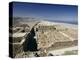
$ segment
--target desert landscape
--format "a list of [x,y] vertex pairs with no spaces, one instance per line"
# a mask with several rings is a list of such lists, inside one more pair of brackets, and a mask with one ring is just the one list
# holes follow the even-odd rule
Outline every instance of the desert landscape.
[[13,58],[19,58],[36,57],[40,57],[55,56],[72,55],[78,55],[78,6],[76,5],[68,5],[52,4],[37,3],[21,2],[11,2],[10,5],[9,10],[10,8],[9,18],[9,22],[10,20],[9,25],[9,56]]
[[[49,56],[53,56],[66,55],[70,55],[74,54],[72,55],[78,54],[78,33],[77,29],[78,31],[77,25],[70,24],[64,23],[53,22],[42,20],[42,21],[32,20],[30,22],[31,17],[30,20],[28,17],[28,19],[25,18],[24,20],[20,21],[18,21],[16,25],[16,23],[13,23],[13,27],[11,28],[10,28],[9,32],[11,31],[14,33],[10,33],[10,38],[14,38],[12,40],[13,42],[9,44],[13,46],[13,57],[17,58],[21,57],[19,58],[24,57],[38,57]],[[29,19],[29,22],[28,20]]]

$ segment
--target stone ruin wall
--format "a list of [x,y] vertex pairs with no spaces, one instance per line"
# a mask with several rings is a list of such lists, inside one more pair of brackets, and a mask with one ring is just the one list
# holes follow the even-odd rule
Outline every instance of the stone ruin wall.
[[[39,49],[47,49],[51,47],[53,47],[55,50],[56,48],[60,48],[61,47],[62,48],[62,47],[73,46],[78,44],[78,40],[74,40],[74,41],[69,41],[69,39],[68,38],[65,38],[63,39],[63,37],[61,37],[61,40],[60,39],[57,39],[57,37],[55,36],[57,34],[57,35],[60,35],[58,33],[60,29],[60,31],[65,30],[65,28],[62,27],[62,28],[58,26],[39,26],[38,25],[34,27],[35,35],[36,37],[37,44],[38,45],[37,47],[39,51]],[[13,45],[13,57],[15,57],[16,56],[16,54],[21,53],[23,51],[23,44],[20,44],[20,45],[19,44]],[[64,41],[65,39],[67,39],[68,41]],[[62,29],[63,28],[63,29]],[[56,38],[55,37],[56,37]]]
[[[25,30],[23,29],[23,27],[19,27],[19,28],[22,28],[21,30],[20,29],[18,29],[18,31],[17,31],[18,33],[24,33],[25,31],[26,35],[22,37],[20,37],[18,38],[18,37],[16,37],[14,38],[14,37],[12,37],[12,35],[9,37],[10,40],[9,41],[10,41],[9,46],[11,46],[11,47],[9,47],[12,51],[11,51],[12,53],[11,53],[12,57],[15,57],[18,54],[20,53],[23,52],[23,46],[25,46],[23,45],[24,44],[24,42],[22,44],[18,44],[18,43],[21,43],[21,41],[26,38],[27,34],[30,30],[26,27]],[[13,34],[14,34],[14,30],[13,30]],[[16,30],[17,30],[17,29]],[[24,30],[24,31],[23,30]],[[16,44],[15,44],[16,43]],[[12,48],[12,49],[11,48]]]
[[[69,38],[66,38],[62,36],[59,36],[58,32],[59,32],[59,30],[61,31],[66,29],[64,28],[62,29],[61,27],[61,30],[60,27],[56,28],[55,26],[36,26],[35,28],[36,38],[38,46],[38,49],[46,49],[52,46],[54,46],[54,48],[58,47],[62,47],[69,46],[77,45],[77,42],[78,40],[71,41]],[[58,37],[56,36],[54,35],[58,35]],[[57,38],[59,37],[60,39]]]

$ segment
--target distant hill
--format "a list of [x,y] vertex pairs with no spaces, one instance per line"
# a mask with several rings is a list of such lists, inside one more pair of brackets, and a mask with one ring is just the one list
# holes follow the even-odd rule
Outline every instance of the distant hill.
[[45,21],[56,22],[61,23],[65,23],[74,24],[78,25],[78,22],[68,21],[63,21],[59,20],[61,21],[57,20],[59,21],[55,20],[51,20],[45,19],[40,19],[32,17],[13,17],[13,25],[20,24],[18,23],[24,22],[28,22],[26,23],[31,22],[35,23],[33,22]]
[[31,25],[37,22],[41,21],[43,21],[37,18],[27,17],[13,17],[13,26],[20,25],[22,23],[26,24],[24,23],[26,23]]
[[41,21],[39,19],[30,17],[13,17],[13,24],[18,24],[20,22],[30,22]]

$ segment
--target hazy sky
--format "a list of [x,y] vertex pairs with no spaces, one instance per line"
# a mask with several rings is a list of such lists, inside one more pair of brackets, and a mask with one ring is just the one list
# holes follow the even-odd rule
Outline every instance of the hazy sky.
[[31,3],[33,4],[29,3],[22,3],[18,2],[20,3],[16,2],[14,3],[13,4],[13,16],[17,16],[19,17],[23,16],[21,17],[27,16],[36,17],[44,19],[52,20],[61,21],[59,20],[64,21],[70,21],[77,22],[78,20],[78,7],[77,6],[65,5],[58,5],[52,4],[54,5],[49,4],[45,5],[46,4],[35,4]]

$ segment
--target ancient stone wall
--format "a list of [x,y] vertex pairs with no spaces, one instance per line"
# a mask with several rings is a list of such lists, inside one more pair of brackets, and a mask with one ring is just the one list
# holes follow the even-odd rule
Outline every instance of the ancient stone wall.
[[[38,49],[45,49],[53,45],[56,47],[59,46],[65,46],[69,45],[69,46],[77,44],[76,42],[72,42],[76,40],[77,40],[77,39],[72,37],[73,36],[76,36],[77,35],[72,33],[77,32],[76,33],[78,32],[74,31],[71,33],[68,32],[67,31],[67,29],[63,27],[61,28],[57,26],[52,25],[54,26],[43,26],[45,25],[41,26],[43,25],[39,25],[34,28],[35,30],[36,35],[35,33],[36,37],[37,43],[38,46]],[[72,40],[67,36],[66,36],[59,32],[63,32],[63,31],[67,32],[66,34],[68,35],[69,34],[70,35],[71,34],[73,35],[69,37],[71,37],[73,38],[73,40]],[[58,30],[58,28],[59,28],[59,29]],[[71,31],[71,30],[70,29],[70,31]],[[64,34],[65,34],[65,33],[64,33]]]

